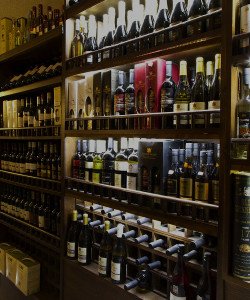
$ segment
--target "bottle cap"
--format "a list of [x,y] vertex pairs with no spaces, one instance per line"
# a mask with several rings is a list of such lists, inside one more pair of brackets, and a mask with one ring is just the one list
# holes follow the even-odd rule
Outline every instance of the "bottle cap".
[[110,228],[110,221],[106,220],[104,223],[105,227],[105,232],[109,230]]
[[83,215],[83,225],[87,225],[88,223],[88,215],[89,214],[85,213]]
[[119,223],[117,226],[117,236],[118,238],[122,238],[122,236],[124,229],[124,225]]

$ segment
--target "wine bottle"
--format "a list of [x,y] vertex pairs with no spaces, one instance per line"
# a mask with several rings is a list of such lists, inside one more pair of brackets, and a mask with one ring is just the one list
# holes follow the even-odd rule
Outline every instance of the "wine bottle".
[[211,173],[210,179],[211,181],[211,202],[214,204],[219,205],[220,199],[219,185],[219,181],[220,175],[219,176],[220,162],[220,146],[218,143],[217,147],[217,151],[216,162],[214,167]]
[[[125,114],[127,115],[134,114],[136,113],[135,100],[134,78],[134,69],[130,69],[129,72],[129,84],[125,91]],[[128,118],[126,121],[126,128],[129,129],[134,129],[134,118]]]
[[139,244],[144,243],[142,242],[147,242],[151,239],[150,238],[147,234],[145,234],[140,236],[136,238],[135,237],[135,242]]
[[119,210],[114,210],[112,211],[107,214],[108,216],[108,218],[113,218],[114,217],[121,216],[123,212]]
[[[181,61],[180,64],[180,76],[178,85],[175,93],[174,102],[174,112],[177,112],[188,111],[191,98],[191,92],[188,81],[187,76],[187,62],[185,61]],[[177,120],[177,116],[174,116],[174,120],[173,122],[175,127],[179,126],[181,128],[188,128],[189,126],[189,119],[188,115],[182,114],[178,116],[179,118],[179,125]]]
[[75,210],[73,210],[72,215],[72,221],[70,227],[68,231],[67,242],[67,257],[71,259],[76,259],[77,257],[77,234],[78,230],[77,221],[77,211]]
[[197,173],[195,180],[195,188],[194,199],[197,201],[203,201],[208,202],[209,198],[209,181],[207,169],[207,152],[205,151],[201,151],[200,154],[200,168]]
[[243,71],[243,83],[244,81],[243,89],[243,93],[241,98],[237,104],[237,110],[236,108],[237,114],[237,136],[240,138],[249,138],[250,136],[250,68],[244,68]]
[[170,300],[181,299],[187,299],[189,292],[189,281],[183,257],[185,248],[185,246],[180,244],[179,246],[177,262],[172,276],[172,280],[170,288]]
[[[184,1],[185,0],[177,0],[173,1],[173,9],[170,18],[170,27],[176,25],[180,24],[180,23],[184,22],[188,19],[188,15],[186,5]],[[185,37],[186,32],[186,28],[185,28],[181,26],[181,27],[171,29],[169,32],[169,39],[171,42],[179,40],[183,37]]]
[[[189,108],[190,111],[194,111],[205,110],[207,109],[208,101],[208,91],[204,76],[204,60],[201,56],[196,59],[196,77],[194,85],[192,88],[191,95],[191,100]],[[194,114],[193,118],[192,118],[194,127],[203,128],[205,127],[205,115],[201,113],[196,113],[198,114]]]
[[137,233],[136,232],[135,230],[131,230],[125,233],[123,233],[122,237],[125,239],[131,238],[135,237]]
[[91,263],[92,255],[92,239],[90,230],[88,224],[88,214],[84,213],[86,214],[83,214],[83,222],[82,229],[81,229],[78,241],[78,262],[83,265],[88,265]]
[[[189,7],[188,16],[188,20],[191,20],[204,15],[206,14],[206,7],[203,0],[189,0]],[[205,19],[190,23],[187,26],[187,36],[191,36],[199,34],[205,31],[206,29],[206,21]]]
[[138,225],[142,225],[151,221],[151,219],[145,217],[141,217],[137,219],[137,223]]
[[[166,61],[166,79],[163,83],[161,89],[161,112],[173,112],[174,106],[174,96],[176,91],[176,87],[175,83],[172,78],[172,61]],[[163,117],[163,122],[162,127],[165,128],[172,128],[173,126],[173,116],[167,116]]]
[[88,142],[87,140],[83,140],[81,141],[82,145],[82,150],[79,163],[79,179],[80,179],[84,180],[85,178],[85,164],[88,153]]
[[94,140],[89,140],[89,150],[88,154],[86,158],[85,165],[85,181],[89,181],[92,182],[93,163],[93,160],[95,156],[96,141]]
[[108,233],[108,232],[110,229],[110,221],[105,220],[105,227],[100,245],[99,251],[98,268],[98,272],[100,276],[105,277],[109,277],[111,273],[111,268],[112,248],[112,241],[111,237]]
[[[132,153],[128,156],[128,160],[127,177],[127,189],[135,190],[137,189],[138,173],[138,149],[139,139],[134,138],[131,142],[132,142],[132,145],[130,145],[133,149]],[[133,202],[134,204],[134,199]]]
[[[216,54],[215,57],[215,71],[212,83],[210,90],[208,106],[208,110],[219,109],[220,109],[221,89],[221,54]],[[219,127],[220,125],[220,113],[211,113],[210,116],[210,125],[214,127]]]
[[[175,197],[179,197],[180,172],[179,168],[178,159],[179,153],[179,149],[172,149],[172,163],[170,169],[169,169],[166,181],[166,194],[169,196]],[[176,203],[174,202],[167,202],[165,206],[168,213],[176,213]]]
[[[119,78],[118,82],[118,86],[115,91],[114,98],[114,114],[118,116],[121,115],[125,115],[125,92],[124,83],[125,75],[123,71],[119,71],[118,74],[118,78]],[[118,129],[125,129],[125,119],[116,119],[115,122],[115,128]]]
[[72,158],[72,164],[71,162],[72,168],[72,172],[71,170],[72,174],[71,172],[73,178],[77,178],[78,180],[79,176],[79,168],[82,151],[81,148],[81,140],[78,140],[77,143],[77,151]]
[[207,252],[204,253],[203,262],[203,267],[202,276],[198,284],[197,289],[197,295],[196,300],[204,300],[211,299],[212,295],[212,291],[210,275],[210,267],[211,253]]
[[[191,200],[193,199],[193,180],[192,167],[193,169],[192,160],[192,143],[187,143],[186,146],[186,150],[185,161],[182,168],[180,176],[180,198],[183,198]],[[185,215],[190,215],[190,210],[189,212],[190,206],[188,205],[183,206],[182,205],[184,212]]]
[[104,140],[97,140],[96,145],[96,153],[93,159],[93,163],[92,178],[92,182],[97,183],[101,183],[101,176],[103,168],[103,163],[102,154],[105,152],[106,148],[106,141]]
[[115,26],[115,9],[112,7],[111,6],[108,10],[108,32],[104,43],[103,60],[110,59],[114,58],[113,57],[113,52],[111,48],[106,49],[104,48],[112,46],[114,42]]
[[91,64],[94,62],[94,56],[92,52],[98,49],[96,37],[97,33],[97,28],[96,19],[94,15],[90,15],[89,18],[89,24],[88,28],[89,28],[88,36],[85,42],[84,47],[85,52],[83,53],[87,55],[86,63]]
[[[127,35],[125,17],[126,9],[126,5],[125,1],[121,0],[119,0],[118,5],[118,11],[117,26],[116,31],[114,37],[114,44],[118,44],[127,40]],[[122,44],[123,45],[117,45],[114,49],[114,57],[119,57],[123,55],[126,55],[126,45]]]
[[[155,28],[156,31],[166,28],[168,28],[170,24],[170,15],[168,7],[167,0],[160,0],[159,5],[158,14],[156,19]],[[161,33],[156,35],[156,46],[159,45],[164,44],[162,43],[166,42],[165,33],[163,32]]]
[[106,151],[103,155],[102,160],[103,158],[103,163],[102,182],[103,184],[112,185],[114,185],[114,169],[116,152],[114,150],[114,141],[112,138],[108,138],[108,147]]
[[[145,15],[144,20],[140,29],[140,35],[145,35],[153,32],[155,28],[155,18],[157,11],[156,12],[157,8],[156,1],[154,0],[146,0],[145,3]],[[140,45],[140,49],[147,50],[154,46],[154,38],[151,36],[141,40]]]
[[127,47],[127,52],[128,54],[136,52],[140,51],[139,50],[139,43],[137,39],[140,35],[140,26],[142,25],[140,22],[140,18],[143,13],[143,10],[140,9],[140,1],[138,0],[132,0],[132,5],[131,18],[130,23],[131,21],[131,27],[130,25],[127,37],[128,40],[132,39],[136,39],[134,41],[129,43]]
[[106,38],[108,33],[109,27],[109,15],[107,14],[103,14],[102,30],[102,34],[100,40],[99,38],[98,49],[102,49],[104,47],[105,41]]
[[127,259],[126,247],[124,241],[122,237],[124,226],[123,224],[118,224],[117,229],[117,238],[114,245],[112,253],[111,270],[111,276],[112,282],[116,284],[120,284],[125,283],[126,279],[126,272],[127,274],[126,267],[126,257]]
[[132,219],[133,220],[137,217],[133,214],[130,213],[126,213],[122,215],[122,220],[131,220]]
[[214,71],[213,62],[211,61],[207,61],[206,66],[206,83],[208,90],[209,95],[210,95],[213,79],[214,75]]
[[79,56],[83,54],[84,44],[84,42],[81,35],[80,34],[80,19],[76,19],[75,22],[75,34],[71,44],[71,58],[73,58]]
[[165,241],[163,239],[159,239],[157,240],[156,240],[152,242],[149,243],[149,248],[154,249],[158,247],[163,247],[165,245]]
[[126,188],[127,184],[127,171],[128,165],[127,146],[128,146],[127,142],[127,138],[121,138],[120,145],[120,150],[117,154],[115,158],[115,166],[114,171],[115,169],[114,178],[114,182],[116,187],[121,187]]

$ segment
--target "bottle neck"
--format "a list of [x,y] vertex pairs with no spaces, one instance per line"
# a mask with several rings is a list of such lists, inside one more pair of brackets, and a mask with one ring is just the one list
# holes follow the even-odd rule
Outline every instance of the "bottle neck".
[[126,26],[125,16],[126,10],[126,6],[125,1],[119,1],[118,6],[118,12],[117,27],[120,26]]

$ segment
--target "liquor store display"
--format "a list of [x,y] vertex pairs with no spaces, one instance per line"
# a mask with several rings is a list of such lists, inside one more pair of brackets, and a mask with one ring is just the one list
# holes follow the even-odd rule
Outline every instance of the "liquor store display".
[[[98,262],[98,272],[101,277],[111,277],[112,282],[116,284],[124,284],[125,290],[129,290],[138,286],[138,291],[158,290],[159,296],[163,296],[171,291],[176,289],[185,277],[185,280],[182,292],[184,296],[194,299],[197,293],[200,297],[210,296],[213,297],[211,293],[211,284],[215,285],[216,265],[216,239],[208,236],[204,236],[197,232],[193,232],[170,224],[167,226],[156,220],[138,216],[87,202],[83,206],[79,205],[76,207],[85,214],[82,215],[73,210],[73,216],[67,239],[67,256],[71,259],[77,259],[80,264],[84,265],[88,265],[94,262]],[[186,270],[185,263],[191,270],[195,270],[198,283],[197,291],[189,286],[189,277]],[[204,263],[203,275],[201,277],[202,264],[202,260]],[[157,277],[161,278],[161,283],[157,283]],[[136,279],[128,281],[127,276]],[[166,263],[169,259],[169,264],[167,268]],[[205,276],[208,281],[203,282]],[[83,226],[80,224],[83,217]],[[170,275],[173,272],[172,280]],[[181,264],[182,268],[178,268]],[[94,218],[89,220],[90,217]]]
[[[23,17],[13,22],[5,19],[4,35],[12,37],[15,29],[16,48],[0,55],[0,65],[7,73],[0,75],[0,137],[1,141],[0,170],[0,243],[7,243],[23,251],[40,263],[40,292],[36,294],[37,299],[80,299],[84,293],[86,298],[99,299],[105,292],[112,299],[218,299],[247,299],[249,295],[249,248],[248,225],[250,153],[249,88],[249,3],[242,1],[236,5],[235,1],[170,0],[66,0],[64,11],[54,10],[49,5],[45,14],[41,3],[31,9],[28,25]],[[8,26],[13,28],[9,36]],[[231,19],[235,22],[232,30]]]

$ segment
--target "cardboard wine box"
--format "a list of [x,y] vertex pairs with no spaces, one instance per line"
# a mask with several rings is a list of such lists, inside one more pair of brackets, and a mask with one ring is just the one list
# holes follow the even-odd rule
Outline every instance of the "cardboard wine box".
[[9,34],[12,29],[12,20],[8,18],[2,18],[0,21],[0,54],[2,54],[8,51],[9,51]]
[[21,102],[20,100],[12,100],[13,117],[12,126],[13,128],[17,128],[18,126],[18,112],[20,108]]
[[[160,140],[148,139],[150,140],[139,141],[138,158],[138,189],[147,192],[158,194],[165,194],[165,184],[168,171],[171,165],[171,149],[183,148],[183,142],[176,140]],[[161,206],[161,203],[156,199],[154,204]]]
[[3,103],[3,126],[4,128],[8,128],[8,120],[7,109],[7,105],[8,101],[6,100],[4,100]]
[[135,94],[138,112],[140,113],[144,113],[146,109],[145,105],[146,91],[145,81],[146,75],[146,67],[145,63],[139,63],[141,64],[136,64],[134,70],[135,70],[134,79],[135,85],[134,83],[135,89]]
[[10,101],[7,101],[7,128],[13,128],[13,104],[12,100],[8,100]]
[[[102,73],[100,72],[93,75],[93,90],[94,108],[94,116],[103,116],[102,97]],[[98,130],[101,128],[101,124],[100,120],[95,120],[94,124],[94,129]]]
[[[114,115],[114,93],[118,85],[118,70],[114,69],[113,69],[103,73],[103,82],[102,80],[103,86],[102,90],[103,108],[103,114],[106,116]],[[112,128],[112,122],[106,121],[104,125],[105,129],[110,129],[111,126]]]
[[[93,86],[93,76],[86,76],[85,79],[84,98],[84,117],[93,117],[94,115],[94,105]],[[93,121],[92,120],[88,120],[86,126],[87,124],[86,128],[89,130],[92,130]]]
[[15,285],[16,281],[16,277],[17,265],[17,261],[20,260],[26,256],[23,252],[17,249],[11,249],[7,251],[6,252],[6,277],[11,280]]
[[54,125],[61,125],[62,112],[61,103],[61,88],[60,86],[53,88],[54,98]]
[[0,273],[4,275],[6,275],[6,251],[13,249],[14,247],[6,243],[1,243],[0,246]]
[[[70,81],[68,85],[68,117],[71,118],[77,118],[77,108],[78,98],[77,100],[78,94],[78,82],[76,81]],[[73,122],[74,124],[72,129],[77,129],[77,122]]]
[[16,283],[16,285],[21,292],[26,296],[39,292],[40,288],[40,263],[29,257],[25,257],[20,260],[17,261]]

